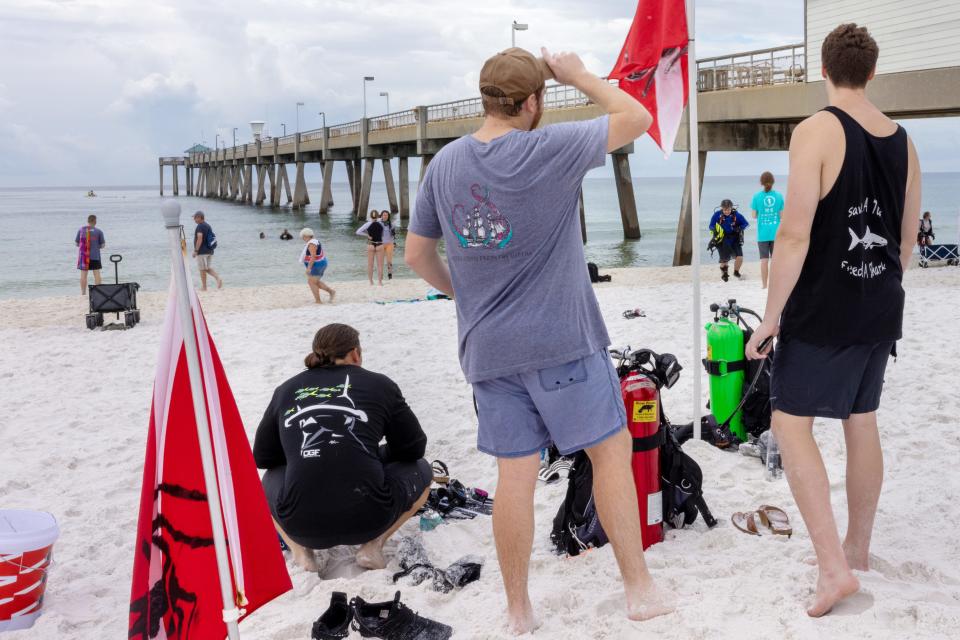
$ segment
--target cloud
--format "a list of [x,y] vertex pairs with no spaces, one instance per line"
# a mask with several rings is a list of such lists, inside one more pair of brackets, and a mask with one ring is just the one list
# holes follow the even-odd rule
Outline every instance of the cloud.
[[[367,111],[372,115],[387,110],[381,91],[389,92],[391,111],[474,96],[481,64],[492,52],[510,46],[512,20],[529,23],[529,30],[516,33],[517,44],[535,50],[540,46],[579,51],[592,72],[608,73],[631,22],[634,4],[625,0],[486,0],[478,4],[424,0],[205,0],[157,0],[149,3],[130,0],[3,0],[0,7],[4,36],[0,41],[0,107],[5,135],[14,136],[17,158],[37,170],[23,177],[0,171],[0,185],[31,180],[34,184],[149,183],[155,180],[156,156],[176,154],[197,141],[213,145],[214,132],[249,139],[249,120],[265,120],[271,130],[294,129],[299,115],[301,130],[318,127],[322,110],[328,124],[355,120],[362,112],[364,75],[377,77],[367,88]],[[697,3],[698,53],[700,57],[799,42],[803,36],[803,0],[770,3],[757,0],[702,0]],[[636,175],[677,175],[683,171],[683,157],[664,163],[651,144],[642,140],[633,159]],[[760,156],[742,153],[733,172],[752,171]],[[55,140],[62,154],[78,154],[74,161],[61,160],[50,149]],[[932,124],[931,140],[940,125]],[[306,103],[298,115],[296,102]]]

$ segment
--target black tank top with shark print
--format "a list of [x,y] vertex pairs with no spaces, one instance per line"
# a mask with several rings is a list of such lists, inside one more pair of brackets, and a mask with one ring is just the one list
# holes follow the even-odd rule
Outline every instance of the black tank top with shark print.
[[901,126],[890,136],[880,137],[872,135],[847,113],[835,107],[826,107],[842,124],[846,142],[845,158],[835,184],[818,205],[811,230],[809,249],[800,276],[783,312],[780,335],[784,339],[795,338],[818,345],[872,344],[901,338],[904,295],[900,257],[901,233],[908,168],[907,135]]

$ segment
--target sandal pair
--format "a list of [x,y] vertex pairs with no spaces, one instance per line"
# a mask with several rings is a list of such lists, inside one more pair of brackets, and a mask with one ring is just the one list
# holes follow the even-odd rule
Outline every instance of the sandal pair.
[[793,532],[788,515],[780,508],[768,505],[762,505],[755,511],[746,513],[742,512],[734,513],[731,517],[731,521],[735,528],[750,535],[761,536],[761,529],[767,529],[775,535],[784,535],[790,538]]

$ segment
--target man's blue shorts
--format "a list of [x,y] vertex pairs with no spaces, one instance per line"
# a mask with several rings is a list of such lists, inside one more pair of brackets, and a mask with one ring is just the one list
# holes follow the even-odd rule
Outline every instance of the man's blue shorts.
[[620,390],[620,384],[609,356],[605,349],[592,355],[560,365],[478,382],[473,385],[479,419],[478,450],[499,457],[521,457],[536,453],[553,443],[563,455],[594,446],[626,427],[626,413]]

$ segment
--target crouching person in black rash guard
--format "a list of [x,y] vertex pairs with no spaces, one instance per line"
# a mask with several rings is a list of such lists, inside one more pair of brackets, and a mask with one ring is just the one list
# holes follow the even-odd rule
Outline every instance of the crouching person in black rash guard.
[[309,572],[318,570],[313,550],[343,545],[361,545],[356,555],[357,564],[366,569],[383,569],[387,565],[383,553],[384,542],[418,511],[427,498],[432,480],[432,466],[424,459],[427,438],[397,385],[387,376],[364,369],[358,331],[347,325],[331,324],[319,329],[314,338],[311,353],[304,359],[307,369],[278,386],[257,430],[253,452],[258,467],[267,470],[261,480],[278,532],[291,549],[296,563]]

